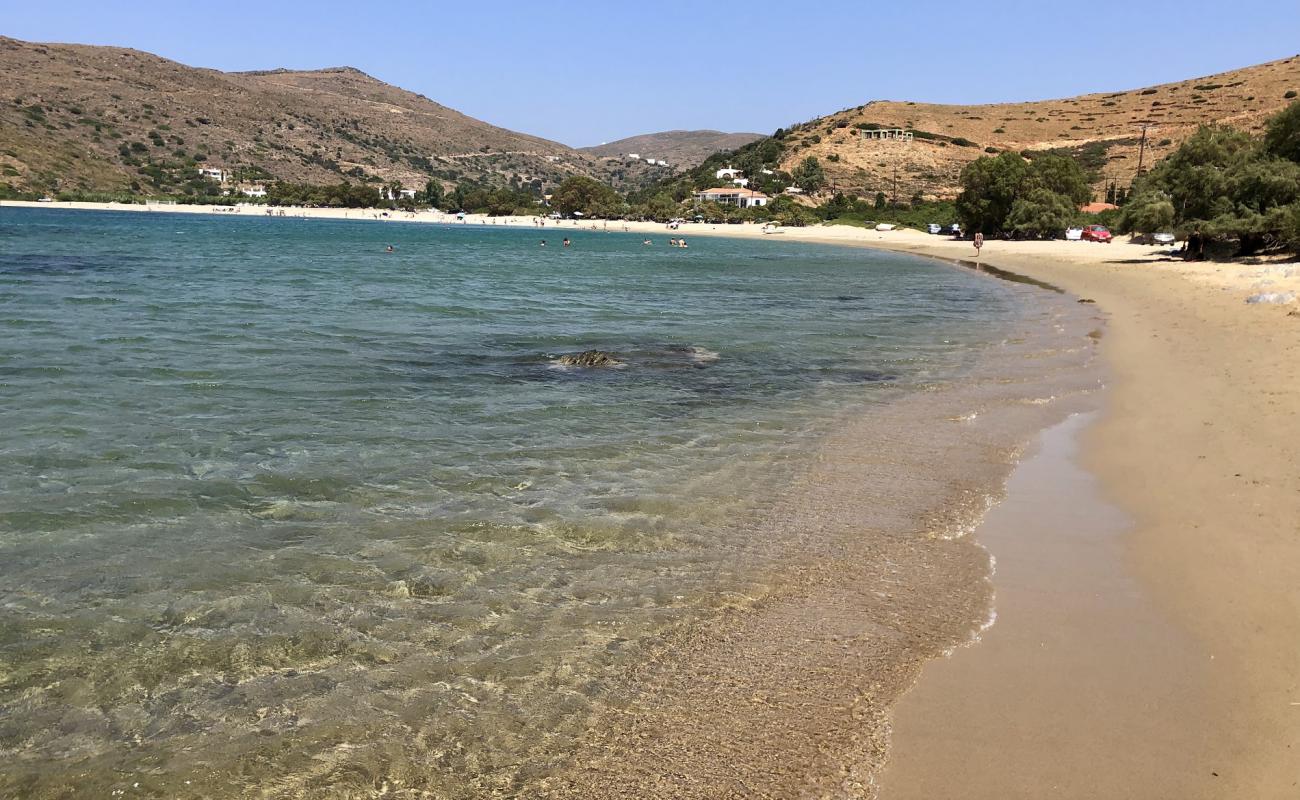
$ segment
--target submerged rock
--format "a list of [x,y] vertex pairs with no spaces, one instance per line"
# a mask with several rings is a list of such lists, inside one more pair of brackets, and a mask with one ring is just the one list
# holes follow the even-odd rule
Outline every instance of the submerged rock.
[[613,367],[620,366],[624,363],[609,352],[595,350],[589,350],[578,353],[562,355],[556,359],[555,363],[563,366],[584,367]]

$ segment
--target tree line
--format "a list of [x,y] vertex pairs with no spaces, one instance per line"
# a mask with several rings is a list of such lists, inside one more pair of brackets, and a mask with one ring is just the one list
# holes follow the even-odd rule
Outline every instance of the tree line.
[[[1295,102],[1269,120],[1260,138],[1227,126],[1204,125],[1154,168],[1136,179],[1128,191],[1117,190],[1114,197],[1123,203],[1115,225],[1121,233],[1151,233],[1167,230],[1183,236],[1194,233],[1242,256],[1268,249],[1289,248],[1300,252],[1300,102]],[[1083,220],[1079,207],[1091,198],[1089,181],[1078,161],[1065,155],[1004,152],[994,157],[982,157],[963,168],[956,211],[967,231],[995,235],[1039,238],[1060,236],[1067,227]]]

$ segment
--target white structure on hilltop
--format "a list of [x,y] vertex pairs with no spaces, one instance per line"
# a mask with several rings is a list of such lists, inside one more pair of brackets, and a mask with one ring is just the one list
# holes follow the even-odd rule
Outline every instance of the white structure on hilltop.
[[883,140],[896,140],[910,143],[913,139],[913,132],[902,129],[871,129],[869,130],[860,130],[860,136],[862,139]]
[[734,205],[741,208],[757,207],[766,205],[769,199],[767,195],[747,188],[731,187],[720,187],[700,191],[693,196],[696,200],[702,202],[716,202],[721,204]]
[[640,160],[641,157],[639,153],[630,153],[626,154],[627,159],[636,160]]
[[666,160],[662,160],[656,159],[653,163],[658,166],[663,166],[665,167],[670,166]]
[[240,190],[243,195],[250,197],[261,198],[267,196],[267,192],[264,186],[260,185],[255,185],[251,186],[245,187]]
[[220,183],[226,182],[229,176],[227,172],[218,168],[211,168],[199,167],[197,171],[202,176],[216,181]]
[[720,180],[728,180],[735,186],[742,187],[748,187],[749,183],[749,179],[744,176],[744,171],[730,167],[726,167],[715,172],[715,177]]

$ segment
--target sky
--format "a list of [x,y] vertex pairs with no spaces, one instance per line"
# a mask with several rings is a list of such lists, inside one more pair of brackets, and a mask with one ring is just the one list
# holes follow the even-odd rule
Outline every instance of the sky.
[[114,1],[54,0],[0,0],[0,35],[33,41],[115,45],[148,51],[189,65],[227,70],[350,66],[492,124],[581,147],[671,128],[764,132],[878,99],[964,104],[1047,99],[1099,91],[1115,91],[1196,77],[1300,54],[1300,0],[1070,2],[999,0],[962,2],[709,0],[649,2],[437,2],[304,2],[300,0]]

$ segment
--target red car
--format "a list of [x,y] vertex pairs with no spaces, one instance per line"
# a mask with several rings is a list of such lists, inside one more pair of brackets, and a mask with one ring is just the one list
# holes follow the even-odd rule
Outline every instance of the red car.
[[1089,225],[1084,227],[1081,239],[1085,240],[1108,243],[1112,241],[1112,234],[1105,226],[1099,225]]

